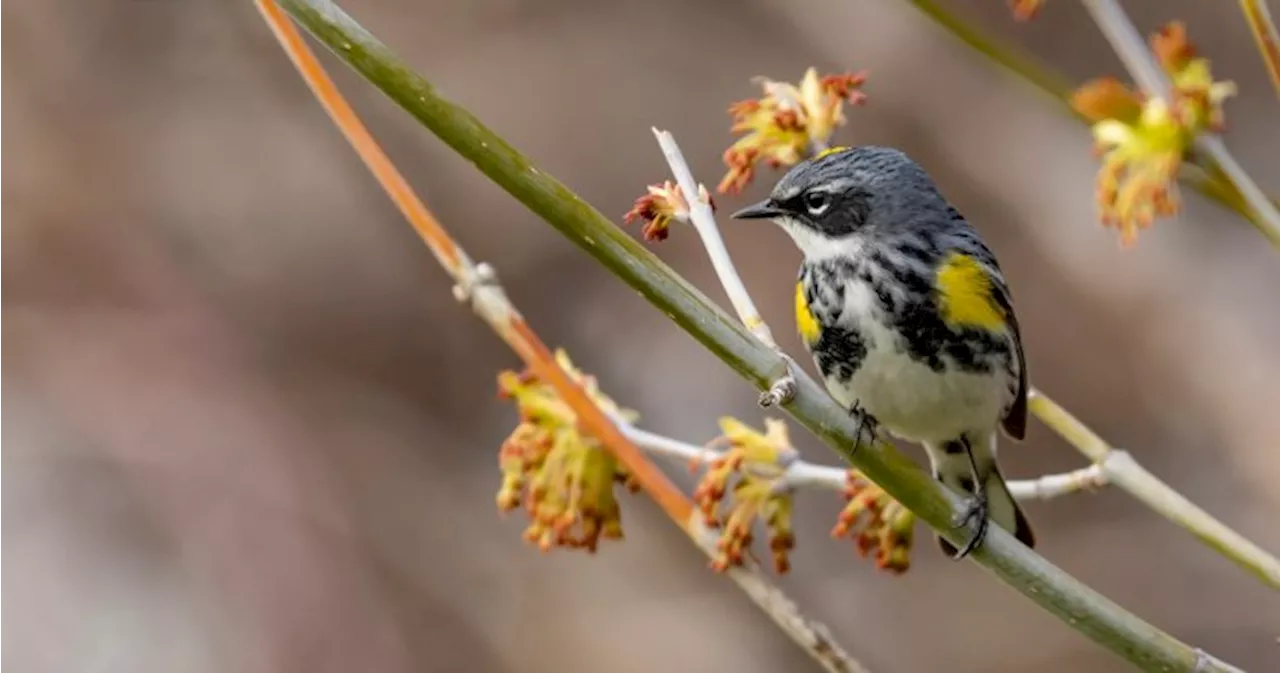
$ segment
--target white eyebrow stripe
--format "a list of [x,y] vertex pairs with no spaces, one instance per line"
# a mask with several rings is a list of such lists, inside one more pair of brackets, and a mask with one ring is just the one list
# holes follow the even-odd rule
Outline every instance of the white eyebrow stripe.
[[834,193],[843,192],[856,181],[852,178],[840,178],[813,188],[814,191],[822,191],[830,193]]

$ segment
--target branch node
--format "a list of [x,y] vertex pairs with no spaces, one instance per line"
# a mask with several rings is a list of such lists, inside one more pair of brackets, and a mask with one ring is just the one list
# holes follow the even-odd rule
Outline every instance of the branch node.
[[475,264],[464,263],[460,279],[452,288],[454,298],[460,303],[469,303],[474,300],[479,289],[483,287],[496,287],[500,289],[495,269],[485,261]]
[[779,407],[791,401],[795,396],[798,390],[796,378],[794,373],[799,367],[790,356],[778,350],[777,355],[781,358],[783,372],[772,379],[768,390],[762,393],[758,399],[759,406],[763,408]]

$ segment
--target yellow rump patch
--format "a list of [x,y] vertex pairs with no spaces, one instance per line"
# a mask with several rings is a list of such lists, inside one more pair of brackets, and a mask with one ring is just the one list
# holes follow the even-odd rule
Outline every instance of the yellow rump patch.
[[796,282],[795,311],[798,331],[805,344],[810,347],[816,344],[820,336],[821,328],[816,318],[808,306],[805,296],[803,282]]
[[845,146],[836,146],[823,150],[816,155],[815,154],[814,160],[821,159],[829,155],[848,150],[851,148]]
[[941,315],[945,322],[954,326],[977,327],[995,331],[1005,327],[1005,314],[992,295],[993,290],[991,280],[982,265],[972,257],[953,251],[947,257],[937,272],[936,285],[939,292],[939,304]]

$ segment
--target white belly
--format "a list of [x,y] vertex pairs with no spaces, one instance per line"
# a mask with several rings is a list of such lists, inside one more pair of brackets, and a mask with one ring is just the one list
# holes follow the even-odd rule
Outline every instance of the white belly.
[[954,439],[966,432],[989,434],[996,427],[1009,401],[1010,393],[1006,376],[961,371],[951,363],[940,373],[899,349],[894,335],[868,312],[870,301],[864,288],[850,287],[846,298],[850,316],[857,316],[859,331],[866,341],[867,353],[863,363],[847,382],[828,381],[827,386],[833,397],[843,405],[851,409],[856,402],[891,433],[909,441],[939,443]]

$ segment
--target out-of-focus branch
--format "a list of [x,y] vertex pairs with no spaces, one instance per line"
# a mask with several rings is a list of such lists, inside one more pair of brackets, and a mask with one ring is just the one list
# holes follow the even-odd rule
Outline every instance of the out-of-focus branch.
[[1103,478],[1109,483],[1128,492],[1153,510],[1192,533],[1206,544],[1275,588],[1280,588],[1280,560],[1210,515],[1140,465],[1130,453],[1114,448],[1067,411],[1038,391],[1033,390],[1029,402],[1029,410],[1101,469]]
[[[1091,491],[1106,485],[1107,479],[1102,465],[1095,464],[1066,473],[1045,475],[1034,479],[1009,481],[1007,485],[1012,495],[1020,501],[1047,500],[1083,491]],[[620,423],[618,428],[635,444],[652,454],[686,462],[708,462],[719,455],[718,451]],[[795,488],[810,488],[841,491],[848,485],[848,469],[795,460],[786,466],[783,481],[787,486]]]
[[[1202,135],[1198,145],[1200,151],[1179,169],[1179,180],[1224,207],[1236,212],[1256,227],[1275,247],[1280,247],[1280,221],[1275,218],[1275,200],[1263,193],[1244,174],[1244,182],[1239,182],[1241,171],[1218,137]],[[1054,99],[1082,122],[1088,121],[1070,107],[1071,86],[1059,77],[1036,64],[1030,56],[996,43],[992,38],[947,9],[938,0],[907,0],[910,4],[960,41],[986,57],[996,64],[1023,79]],[[1246,193],[1243,189],[1250,186],[1252,190]]]
[[[556,179],[542,171],[463,108],[442,97],[429,82],[412,71],[379,41],[329,0],[281,0],[285,8],[319,40],[485,174],[621,278],[745,378],[764,389],[784,362],[777,354]],[[1232,671],[1236,668],[1188,645],[1130,613],[1029,550],[1000,527],[992,527],[981,546],[969,557],[1073,628],[1142,668],[1182,672]],[[925,475],[911,460],[882,442],[854,451],[858,423],[810,378],[797,371],[795,396],[784,408],[856,467],[866,476],[954,544],[961,544],[967,532],[950,523],[961,510],[960,498]]]
[[1280,96],[1280,35],[1271,17],[1267,3],[1260,0],[1240,0],[1240,5],[1277,95]]
[[[1082,0],[1102,32],[1141,88],[1149,95],[1171,100],[1172,86],[1139,33],[1116,0]],[[1280,211],[1232,156],[1218,135],[1206,132],[1195,136],[1195,146],[1198,152],[1212,162],[1208,167],[1211,174],[1219,174],[1228,181],[1243,199],[1255,217],[1249,219],[1273,244],[1280,248]]]
[[[372,173],[455,282],[455,296],[468,303],[542,380],[547,382],[572,409],[580,423],[607,448],[669,516],[706,555],[715,557],[717,536],[705,527],[688,497],[671,482],[562,369],[551,352],[513,307],[489,266],[473,262],[421,202],[329,78],[290,21],[272,0],[257,0],[258,7],[300,74]],[[810,619],[753,563],[727,569],[731,579],[825,670],[834,673],[862,673],[867,670],[843,650],[824,625]]]

